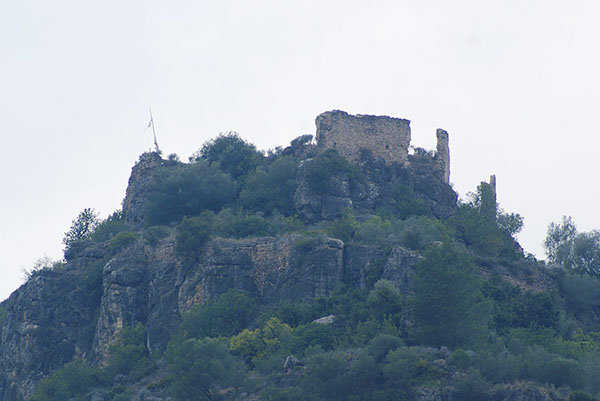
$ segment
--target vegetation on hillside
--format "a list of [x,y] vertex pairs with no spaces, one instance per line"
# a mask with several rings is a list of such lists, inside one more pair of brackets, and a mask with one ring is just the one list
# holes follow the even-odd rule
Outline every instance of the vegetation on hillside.
[[[183,264],[196,264],[210,238],[278,235],[291,232],[322,233],[349,243],[383,247],[401,246],[419,255],[412,292],[402,292],[392,281],[380,280],[380,270],[365,278],[366,289],[340,285],[331,295],[308,302],[266,304],[244,292],[233,289],[188,311],[164,353],[148,354],[143,324],[123,328],[119,341],[111,348],[107,367],[90,367],[83,359],[70,362],[39,383],[30,401],[86,400],[93,389],[104,392],[106,401],[132,399],[134,384],[140,383],[158,394],[178,400],[242,399],[241,394],[257,394],[260,400],[410,400],[425,389],[444,388],[454,400],[487,400],[510,383],[532,382],[538,386],[552,385],[572,400],[594,400],[600,396],[597,368],[600,362],[600,239],[598,232],[579,233],[570,217],[550,225],[545,243],[551,268],[524,253],[514,237],[523,226],[522,216],[499,209],[484,182],[446,221],[433,218],[427,205],[409,188],[398,187],[395,206],[366,216],[349,207],[338,219],[310,224],[301,220],[292,206],[298,163],[292,154],[277,150],[266,155],[231,132],[208,142],[185,163],[176,162],[158,172],[146,204],[147,226],[140,232],[130,232],[118,211],[102,222],[90,208],[79,214],[65,238],[66,254],[94,244],[107,247],[109,256],[138,244],[155,246],[168,237],[175,241],[175,253]],[[365,172],[330,151],[317,157],[308,172],[308,184],[313,192],[327,195],[329,178],[337,173],[347,176],[350,187],[365,183]],[[96,298],[100,296],[102,260],[83,267],[87,272],[82,282]],[[552,285],[535,285],[539,276],[547,277]],[[297,139],[294,146],[305,147],[310,139]],[[326,324],[315,319],[333,316]],[[0,320],[7,318],[0,306]]]

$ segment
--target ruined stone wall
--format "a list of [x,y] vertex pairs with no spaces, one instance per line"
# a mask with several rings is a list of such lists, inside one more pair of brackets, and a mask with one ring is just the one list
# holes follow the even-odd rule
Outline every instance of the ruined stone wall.
[[441,129],[437,129],[436,134],[437,138],[436,157],[436,164],[438,169],[442,172],[445,184],[449,184],[450,166],[450,162],[449,141],[448,134],[445,130]]
[[316,139],[319,150],[336,149],[338,153],[349,161],[356,164],[359,160],[360,150],[364,148],[370,150],[373,155],[382,157],[387,164],[397,163],[408,164],[408,148],[411,139],[410,126],[410,120],[382,116],[362,115],[350,115],[345,112],[337,110],[320,114],[316,119]]

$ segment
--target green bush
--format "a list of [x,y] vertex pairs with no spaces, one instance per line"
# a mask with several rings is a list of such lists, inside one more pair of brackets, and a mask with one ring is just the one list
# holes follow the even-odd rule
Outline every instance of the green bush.
[[392,196],[396,202],[396,215],[402,219],[405,219],[411,216],[419,216],[426,215],[431,213],[431,208],[427,201],[418,197],[409,186],[399,184],[394,186],[394,190]]
[[31,401],[62,401],[67,400],[84,401],[87,393],[95,386],[100,384],[99,377],[99,370],[88,367],[82,360],[77,360],[66,364],[61,368],[55,371],[48,377],[41,380],[28,400]]
[[180,329],[186,338],[193,337],[201,338],[208,337],[231,336],[238,333],[243,329],[247,327],[256,316],[258,311],[256,302],[246,292],[234,289],[231,289],[222,294],[215,300],[209,300],[205,303],[194,307],[190,312],[183,316]]
[[452,399],[459,401],[485,401],[491,399],[489,392],[491,385],[477,370],[470,369],[465,376],[460,378],[454,385],[454,391],[452,394]]
[[448,241],[439,246],[432,246],[416,267],[413,304],[414,332],[421,343],[429,345],[439,346],[443,345],[452,347],[470,344],[479,339],[486,327],[489,314],[489,304],[485,302],[480,292],[481,283],[475,266],[470,256],[456,245]]
[[264,217],[257,215],[249,215],[243,214],[240,210],[236,213],[229,209],[225,209],[218,214],[214,220],[214,225],[213,225],[215,233],[225,237],[242,238],[252,236],[262,236],[269,235],[270,228],[268,222]]
[[569,396],[567,400],[568,401],[597,401],[597,398],[596,398],[589,394],[583,391],[577,390],[578,391],[573,391]]
[[392,281],[386,280],[380,280],[375,283],[373,290],[371,290],[367,299],[367,304],[370,308],[371,316],[380,321],[382,321],[386,318],[390,318],[394,320],[395,323],[399,324],[401,320],[401,315],[403,308],[403,298],[399,290]]
[[433,243],[442,241],[449,236],[449,231],[443,223],[437,220],[422,216],[412,216],[405,220],[401,221],[396,221],[392,224],[395,235],[399,238],[400,244],[410,249],[424,251]]
[[278,157],[271,165],[264,167],[260,167],[251,175],[247,179],[244,187],[240,194],[239,200],[239,204],[246,209],[254,211],[258,211],[269,214],[276,210],[288,216],[294,214],[294,203],[293,198],[296,185],[295,173],[296,169],[296,163],[291,157]]
[[81,284],[86,300],[92,308],[99,307],[103,291],[103,274],[104,260],[97,260],[99,261],[92,262],[82,267]]
[[122,231],[117,234],[112,238],[110,240],[108,244],[108,249],[113,252],[116,252],[122,249],[135,242],[138,238],[138,234],[134,232],[128,231]]
[[463,349],[459,348],[454,351],[450,356],[448,360],[448,364],[462,370],[466,369],[470,366],[471,362],[471,356]]
[[182,222],[177,226],[177,231],[175,245],[175,255],[189,263],[193,263],[197,262],[199,257],[203,250],[204,245],[210,240],[213,229],[214,215],[206,212],[200,216],[189,218],[184,218]]
[[91,234],[91,240],[101,242],[109,240],[119,233],[128,229],[123,218],[122,210],[117,210],[106,219],[101,222],[96,226]]
[[375,216],[357,226],[355,234],[355,241],[368,244],[379,245],[384,244],[392,233],[392,225],[390,221],[382,219],[380,216]]
[[325,230],[328,235],[334,238],[339,239],[345,242],[350,242],[354,237],[355,233],[359,227],[359,223],[355,219],[353,210],[350,208],[344,210],[342,217],[333,221],[326,226]]
[[189,401],[213,401],[220,388],[225,388],[231,385],[240,386],[244,379],[243,371],[223,344],[217,340],[208,338],[204,339],[191,338],[187,339],[176,339],[169,342],[166,353],[167,360],[170,364],[174,379],[171,385],[171,392],[177,399]]
[[161,226],[157,225],[158,226],[154,226],[148,227],[144,230],[143,235],[144,240],[146,240],[149,245],[154,246],[158,244],[160,240],[168,236],[170,232],[169,228],[165,226]]
[[356,185],[365,181],[364,176],[360,170],[338,154],[335,149],[330,149],[317,157],[314,164],[308,169],[307,174],[309,189],[317,194],[324,195],[329,193],[330,189],[330,181],[333,176],[344,174],[348,179],[351,190]]
[[302,353],[307,348],[311,346],[319,346],[324,350],[328,351],[333,349],[335,344],[335,330],[329,325],[314,323],[309,323],[298,326],[292,333],[292,337],[291,342],[292,342],[291,351],[297,353]]
[[264,160],[264,156],[261,152],[257,151],[254,145],[243,140],[237,133],[231,132],[225,134],[221,134],[216,138],[205,143],[200,150],[190,157],[190,161],[198,163],[204,160],[211,164],[215,165],[235,179],[251,174]]
[[397,349],[404,346],[404,341],[400,338],[394,335],[384,334],[379,334],[371,340],[366,348],[366,352],[375,359],[378,363],[384,360],[388,353]]
[[63,243],[65,246],[65,252],[72,248],[85,241],[90,239],[94,231],[99,225],[100,221],[96,212],[91,208],[87,208],[78,214],[78,216],[72,222],[70,229],[64,234]]
[[1,305],[0,306],[0,331],[3,324],[4,322],[8,316],[8,311],[5,306]]
[[205,160],[200,160],[195,163],[187,165],[183,164],[173,167],[163,167],[155,174],[152,186],[148,194],[145,206],[146,226],[159,225],[167,225],[174,222],[178,222],[184,217],[198,216],[205,211],[219,212],[222,208],[234,202],[237,195],[237,185],[228,174],[224,173],[215,165],[209,165]]
[[141,323],[137,323],[134,327],[123,327],[119,335],[117,342],[110,347],[108,364],[104,373],[109,381],[116,375],[120,373],[128,375],[131,381],[143,377],[150,367],[151,363],[149,353],[146,347],[146,329]]

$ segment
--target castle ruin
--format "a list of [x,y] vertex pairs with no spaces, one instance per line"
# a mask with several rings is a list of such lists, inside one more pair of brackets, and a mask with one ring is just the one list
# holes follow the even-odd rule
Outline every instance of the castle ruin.
[[[317,148],[322,151],[329,149],[336,149],[338,153],[352,163],[359,163],[361,150],[365,149],[370,151],[373,156],[380,157],[389,165],[396,163],[409,166],[408,150],[411,141],[410,120],[384,116],[362,115],[352,115],[340,110],[321,113],[316,119],[316,134]],[[445,183],[449,183],[450,165],[448,138],[448,133],[441,129],[437,129],[437,143],[435,161],[436,168],[441,172]]]

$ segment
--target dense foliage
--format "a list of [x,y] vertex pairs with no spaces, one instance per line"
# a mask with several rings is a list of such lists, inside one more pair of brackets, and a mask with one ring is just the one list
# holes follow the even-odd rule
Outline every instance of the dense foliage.
[[571,217],[563,216],[561,223],[551,223],[549,227],[545,243],[546,250],[549,261],[579,272],[600,275],[600,231],[595,230],[588,232],[578,232],[576,226]]
[[[340,285],[331,295],[308,302],[283,302],[267,304],[255,295],[232,289],[186,310],[165,351],[150,355],[143,324],[126,325],[111,350],[107,365],[99,369],[77,358],[40,382],[30,400],[90,400],[92,391],[100,391],[106,401],[135,399],[130,389],[144,386],[162,397],[177,400],[237,400],[243,393],[257,395],[260,400],[409,400],[441,390],[452,400],[481,400],[502,399],[499,390],[526,385],[559,394],[557,399],[594,400],[600,393],[597,369],[600,363],[600,238],[597,231],[579,233],[570,217],[549,226],[546,244],[549,262],[561,268],[550,269],[522,251],[514,236],[523,228],[523,217],[503,211],[496,203],[491,186],[482,183],[468,201],[459,204],[455,215],[445,220],[433,218],[430,205],[403,181],[394,182],[390,203],[365,214],[350,206],[339,217],[317,222],[303,221],[294,208],[294,193],[297,187],[300,164],[295,154],[310,144],[310,136],[298,137],[286,151],[280,149],[264,154],[232,132],[205,143],[185,164],[173,155],[154,177],[145,207],[146,228],[133,232],[119,211],[101,221],[92,209],[84,209],[65,236],[66,254],[71,257],[87,247],[102,249],[103,258],[81,264],[78,286],[89,295],[93,305],[99,305],[102,288],[102,268],[113,256],[135,246],[149,250],[165,245],[171,246],[182,271],[200,262],[214,237],[239,238],[299,233],[294,252],[302,254],[311,249],[317,237],[325,235],[389,255],[396,246],[421,259],[414,271],[406,274],[412,290],[401,290],[394,281],[381,279],[386,268],[384,256],[365,267],[362,288]],[[332,196],[331,181],[343,176],[351,191],[366,185],[368,172],[347,162],[333,150],[316,155],[306,166],[306,186],[321,197]],[[414,158],[422,168],[429,168],[434,156],[419,150]],[[47,262],[30,276],[63,268],[61,263]],[[0,306],[0,324],[8,316]]]

